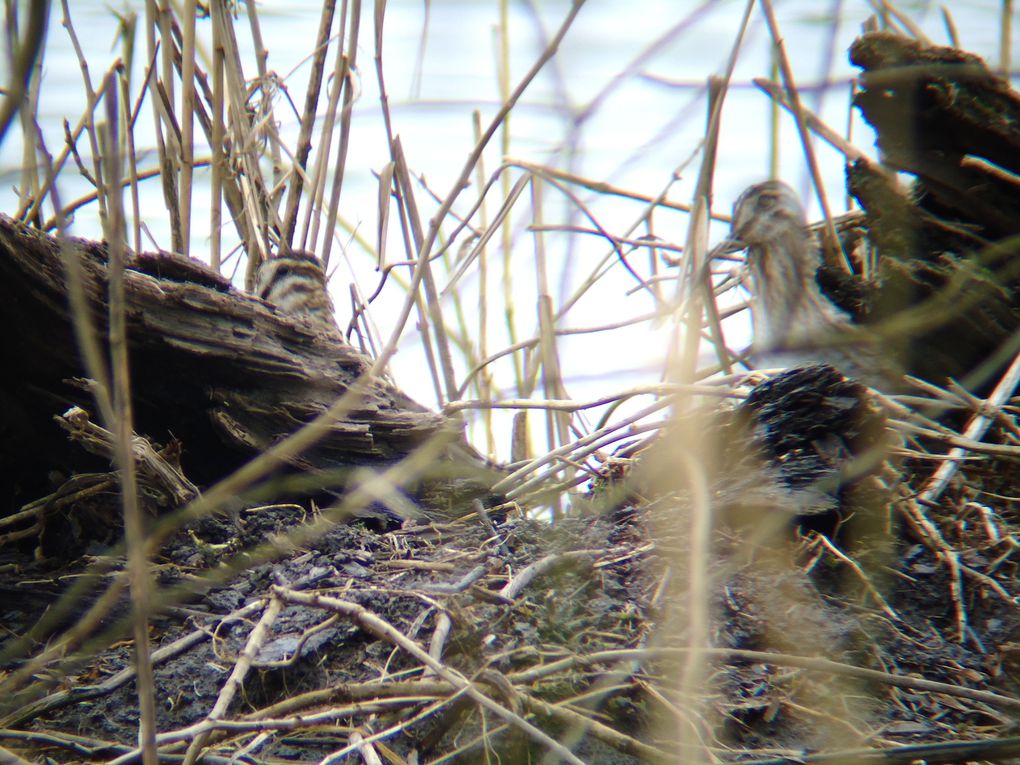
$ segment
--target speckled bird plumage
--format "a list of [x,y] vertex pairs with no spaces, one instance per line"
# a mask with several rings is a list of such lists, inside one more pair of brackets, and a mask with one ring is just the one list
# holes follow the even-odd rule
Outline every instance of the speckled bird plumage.
[[781,181],[768,181],[749,187],[735,203],[731,226],[732,238],[746,249],[752,292],[753,353],[758,364],[764,367],[792,367],[815,362],[831,364],[847,375],[874,385],[889,375],[875,346],[847,343],[847,333],[853,331],[850,316],[822,293],[816,278],[822,257],[807,229],[803,208],[794,190]]
[[281,312],[297,318],[304,318],[336,330],[333,305],[326,288],[326,277],[319,259],[309,253],[297,251],[266,260],[259,266],[256,276],[255,294],[278,308]]

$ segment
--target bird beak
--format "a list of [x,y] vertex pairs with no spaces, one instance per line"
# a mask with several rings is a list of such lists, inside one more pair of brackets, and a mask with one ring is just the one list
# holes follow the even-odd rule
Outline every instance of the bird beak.
[[746,249],[746,245],[737,239],[730,238],[722,241],[711,250],[708,257],[709,261],[719,257],[732,254]]

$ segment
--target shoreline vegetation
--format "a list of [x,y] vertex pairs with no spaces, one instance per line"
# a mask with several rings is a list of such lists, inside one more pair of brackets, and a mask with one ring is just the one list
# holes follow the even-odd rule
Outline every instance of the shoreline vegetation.
[[[878,133],[879,162],[804,107],[770,1],[746,5],[725,72],[711,80],[692,201],[623,188],[510,155],[509,123],[522,97],[556,56],[584,2],[570,3],[518,80],[512,81],[503,6],[499,107],[488,120],[474,112],[474,142],[450,192],[435,192],[417,172],[390,120],[383,51],[386,3],[323,2],[305,93],[282,96],[258,4],[146,3],[143,14],[110,12],[124,50],[102,73],[82,55],[68,3],[5,3],[9,72],[0,109],[0,136],[21,131],[20,203],[0,217],[0,301],[8,372],[1,384],[5,512],[1,518],[0,758],[6,762],[415,762],[814,762],[837,758],[953,762],[1018,757],[1018,523],[1020,268],[1020,95],[976,55],[931,43],[904,14],[886,4],[849,49],[859,74],[853,105]],[[726,320],[746,307],[739,265],[709,258],[707,221],[728,219],[711,206],[721,116],[745,29],[759,13],[776,44],[775,77],[754,81],[797,130],[825,217],[812,230],[827,259],[818,283],[899,358],[910,389],[886,396],[818,365],[770,374],[747,369],[746,350],[727,344]],[[349,238],[379,263],[374,293],[352,291],[342,344],[250,295],[259,261],[290,249],[314,251],[329,269]],[[578,334],[606,335],[636,325],[673,338],[656,381],[584,401],[570,396],[567,343]],[[341,189],[354,161],[350,125],[360,77],[377,77],[390,161],[378,169],[380,226],[371,236],[343,220]],[[63,24],[78,54],[89,105],[58,146],[46,145],[39,124],[47,24]],[[605,311],[598,326],[567,327],[571,306],[596,294],[611,271],[648,296],[652,311],[636,318]],[[601,237],[606,256],[570,291],[554,283],[553,235]],[[437,404],[427,408],[403,394],[389,364],[401,341],[417,332]],[[816,136],[846,157],[848,191],[860,209],[832,216],[812,147]],[[644,206],[630,229],[608,230],[590,209],[589,194]],[[149,232],[138,184],[158,182],[171,223],[167,242]],[[83,205],[99,209],[105,241],[74,240],[67,224]],[[211,198],[209,251],[192,252],[198,192]],[[688,214],[683,242],[659,236],[655,215]],[[87,177],[95,194],[72,201],[60,198],[62,177]],[[293,141],[280,134],[277,110],[285,101],[300,117]],[[536,242],[526,269],[513,240],[522,225]],[[549,195],[569,200],[573,212],[562,221],[543,212]],[[238,34],[252,35],[255,61],[243,60]],[[523,293],[539,330],[527,337]],[[376,330],[383,293],[392,319]],[[614,359],[590,358],[594,374]],[[497,145],[504,164],[485,165]],[[460,286],[476,281],[471,305]]]

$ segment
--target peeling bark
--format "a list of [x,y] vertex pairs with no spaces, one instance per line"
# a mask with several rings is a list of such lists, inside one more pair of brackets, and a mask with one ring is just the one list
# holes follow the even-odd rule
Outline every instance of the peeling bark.
[[[162,254],[134,256],[125,273],[130,361],[137,432],[165,444],[175,437],[183,442],[184,473],[201,485],[216,479],[325,410],[371,367],[369,360],[352,346],[318,334],[313,326],[278,314],[269,304],[234,289],[228,280],[197,261]],[[0,456],[20,480],[39,484],[53,470],[69,472],[83,467],[52,418],[74,404],[94,412],[92,398],[71,380],[85,375],[72,330],[64,269],[57,239],[0,216],[0,312],[9,336],[3,347],[5,375],[0,380],[2,446]],[[315,447],[300,457],[301,468],[322,469],[393,460],[405,455],[449,423],[445,418],[419,405],[386,380],[375,379],[360,404]],[[93,322],[101,334],[106,332],[107,268],[105,246],[92,242],[69,240],[82,264]]]

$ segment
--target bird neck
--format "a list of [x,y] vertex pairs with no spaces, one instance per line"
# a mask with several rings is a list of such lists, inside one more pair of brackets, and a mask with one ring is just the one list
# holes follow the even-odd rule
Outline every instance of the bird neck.
[[751,248],[749,262],[755,295],[752,307],[756,351],[781,349],[846,325],[850,318],[822,294],[815,276],[821,263],[808,235],[800,229],[790,229],[768,242]]

